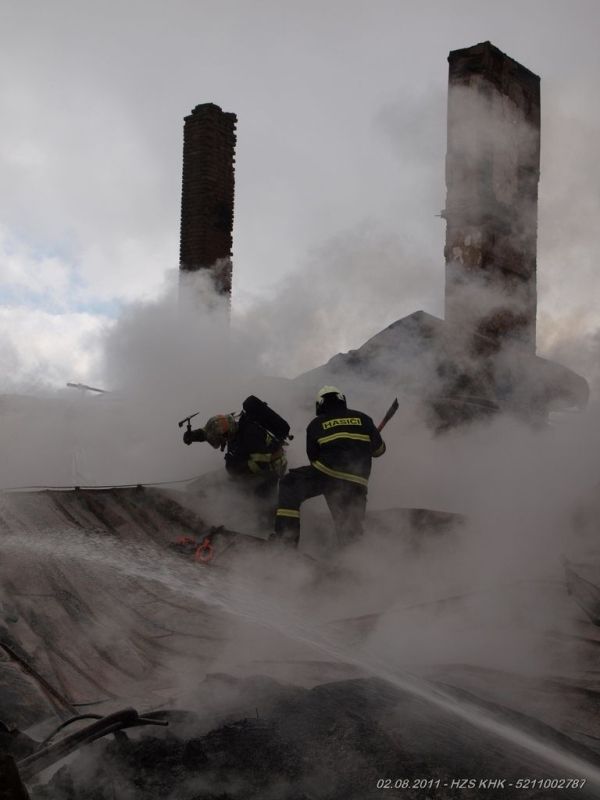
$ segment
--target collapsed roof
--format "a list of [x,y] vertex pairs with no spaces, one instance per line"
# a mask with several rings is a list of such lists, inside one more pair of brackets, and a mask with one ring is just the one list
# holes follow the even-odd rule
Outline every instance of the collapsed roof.
[[377,383],[418,402],[424,402],[440,421],[458,416],[462,420],[491,411],[507,412],[532,420],[541,420],[551,411],[585,407],[589,397],[589,387],[586,380],[568,368],[534,354],[515,342],[496,353],[494,341],[479,334],[471,337],[467,347],[464,330],[424,311],[418,311],[391,324],[357,349],[338,354],[323,365],[303,374],[298,380],[303,382],[353,384],[363,381]]

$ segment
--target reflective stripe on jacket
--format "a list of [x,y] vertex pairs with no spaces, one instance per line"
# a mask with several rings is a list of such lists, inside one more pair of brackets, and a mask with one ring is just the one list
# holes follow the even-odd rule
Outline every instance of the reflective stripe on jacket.
[[382,455],[385,450],[385,445],[378,430],[370,417],[362,412],[350,409],[341,410],[337,409],[333,412],[319,415],[311,421],[307,429],[306,449],[309,460],[314,467],[328,476],[367,486],[371,468],[371,458]]
[[269,472],[273,472],[280,476],[286,472],[287,462],[282,446],[283,444],[257,423],[241,417],[238,431],[235,436],[228,444],[225,459],[227,471],[234,475],[253,474],[261,474]]

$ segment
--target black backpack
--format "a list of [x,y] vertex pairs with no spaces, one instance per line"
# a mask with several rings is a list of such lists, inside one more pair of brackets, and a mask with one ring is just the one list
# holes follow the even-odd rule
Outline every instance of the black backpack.
[[251,395],[245,399],[242,405],[243,411],[247,419],[255,422],[264,428],[276,438],[282,441],[286,439],[294,439],[290,432],[290,425],[278,414],[272,409],[266,403],[255,396]]

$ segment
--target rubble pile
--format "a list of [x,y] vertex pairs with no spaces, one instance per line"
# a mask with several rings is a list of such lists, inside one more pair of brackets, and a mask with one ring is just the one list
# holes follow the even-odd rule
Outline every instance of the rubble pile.
[[[390,781],[392,790],[385,796],[406,798],[455,797],[484,800],[498,795],[498,781],[506,781],[501,796],[547,800],[549,789],[513,790],[507,785],[526,774],[550,775],[547,765],[535,762],[516,747],[502,744],[452,716],[434,709],[430,704],[375,678],[331,682],[306,690],[262,678],[235,681],[223,675],[229,689],[233,683],[247,705],[263,700],[268,713],[264,716],[255,708],[255,716],[232,720],[230,708],[225,722],[205,733],[203,714],[169,714],[170,724],[164,735],[106,740],[80,752],[75,761],[59,770],[46,787],[32,788],[32,800],[111,800],[115,797],[142,800],[160,797],[181,800],[318,800],[352,800],[378,796],[383,788],[381,781]],[[583,757],[590,757],[583,747],[548,729],[545,738],[560,737],[562,746]],[[588,796],[584,789],[560,792],[565,800],[576,796],[581,800]],[[453,783],[460,779],[476,783],[471,788]],[[510,712],[498,708],[495,713],[509,720]],[[395,781],[403,781],[402,788],[394,789]],[[521,729],[528,723],[520,719]]]

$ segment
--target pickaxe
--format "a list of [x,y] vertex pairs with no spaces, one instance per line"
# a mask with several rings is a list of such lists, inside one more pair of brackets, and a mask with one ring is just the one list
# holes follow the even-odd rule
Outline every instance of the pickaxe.
[[198,415],[201,412],[197,412],[183,419],[179,422],[178,421],[178,425],[181,429],[182,425],[187,422],[187,430],[191,432],[191,419]]

